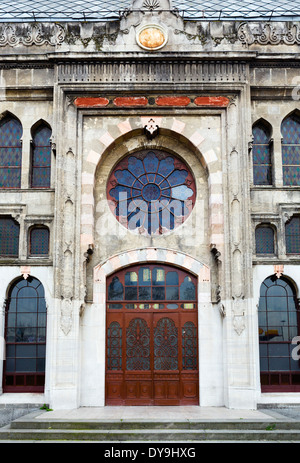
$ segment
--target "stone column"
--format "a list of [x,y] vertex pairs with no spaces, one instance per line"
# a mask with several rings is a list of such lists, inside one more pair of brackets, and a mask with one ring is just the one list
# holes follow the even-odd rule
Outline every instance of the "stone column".
[[54,332],[53,337],[50,341],[53,345],[51,372],[51,389],[50,406],[55,409],[64,408],[78,408],[79,404],[80,339],[79,326],[80,309],[82,305],[81,292],[81,266],[79,237],[80,233],[80,202],[81,186],[80,181],[81,175],[80,171],[81,163],[77,149],[77,115],[76,110],[68,101],[60,88],[55,89],[54,113],[56,118],[54,124],[56,147],[55,210],[55,234],[53,255],[54,259],[54,289],[55,297],[54,320]]
[[253,354],[253,322],[254,309],[252,301],[252,263],[250,201],[250,176],[248,150],[248,135],[251,131],[250,100],[249,92],[246,86],[240,86],[240,92],[237,98],[229,105],[227,115],[227,156],[226,167],[227,179],[224,183],[224,196],[227,210],[224,211],[225,221],[225,241],[223,277],[223,296],[225,300],[226,315],[223,322],[224,334],[224,389],[225,405],[230,408],[255,408]]

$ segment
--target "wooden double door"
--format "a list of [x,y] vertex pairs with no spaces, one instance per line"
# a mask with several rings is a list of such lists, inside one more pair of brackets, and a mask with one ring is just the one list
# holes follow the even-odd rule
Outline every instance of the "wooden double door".
[[[108,286],[107,317],[106,354],[106,405],[199,405],[198,341],[196,290],[196,278],[172,267],[151,265],[153,266],[131,268],[109,279]],[[123,288],[123,299],[121,295]]]

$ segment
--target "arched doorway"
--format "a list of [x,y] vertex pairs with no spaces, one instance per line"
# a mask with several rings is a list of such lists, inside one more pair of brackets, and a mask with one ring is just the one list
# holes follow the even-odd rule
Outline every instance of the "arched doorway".
[[199,399],[197,300],[197,278],[182,270],[168,265],[148,264],[128,267],[107,278],[106,373],[106,405],[199,405]]
[[295,353],[295,349],[298,350],[295,342],[298,335],[299,337],[299,315],[298,302],[294,286],[287,278],[272,276],[265,279],[261,286],[258,311],[259,323],[260,369],[261,385],[262,392],[279,392],[300,391],[300,361]]
[[45,374],[46,328],[46,305],[43,286],[39,280],[30,276],[26,279],[20,279],[15,282],[10,289],[6,306],[5,321],[6,358],[4,362],[3,387],[4,392],[44,392]]

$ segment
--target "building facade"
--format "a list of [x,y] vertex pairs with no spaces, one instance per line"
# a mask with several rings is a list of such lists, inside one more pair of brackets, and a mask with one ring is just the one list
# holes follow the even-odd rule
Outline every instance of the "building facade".
[[300,22],[282,20],[214,21],[186,19],[166,1],[136,1],[116,19],[101,21],[3,21],[0,25],[0,276],[0,331],[3,341],[1,374],[2,402],[34,397],[54,409],[112,405],[194,405],[252,409],[264,403],[300,403],[300,370],[297,347],[299,324],[298,294],[300,281],[300,143],[299,68]]

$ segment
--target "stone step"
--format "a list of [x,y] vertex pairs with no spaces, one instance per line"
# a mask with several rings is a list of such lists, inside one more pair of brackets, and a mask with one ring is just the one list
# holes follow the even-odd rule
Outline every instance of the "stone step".
[[116,442],[177,442],[192,442],[215,441],[223,442],[232,441],[238,442],[243,441],[268,442],[272,441],[281,442],[300,442],[300,430],[276,430],[270,431],[253,429],[249,430],[236,430],[216,429],[212,430],[204,429],[191,430],[175,429],[168,430],[164,429],[134,429],[128,430],[120,429],[102,430],[88,429],[84,430],[64,429],[12,429],[8,426],[0,429],[0,441],[71,441]]
[[26,419],[26,417],[12,421],[10,427],[15,430],[24,430],[28,429],[37,430],[50,429],[54,430],[58,429],[63,430],[102,430],[106,431],[113,430],[187,430],[246,430],[268,431],[289,430],[300,431],[300,421],[271,421],[267,422],[243,420],[238,421],[234,420],[219,421],[205,420],[175,420],[171,421],[167,420],[154,421],[150,420],[56,420],[44,420]]
[[138,419],[71,419],[51,419],[51,414],[47,415],[47,411],[36,410],[24,416],[19,417],[0,429],[0,442],[103,442],[107,443],[120,442],[124,443],[129,442],[159,443],[173,442],[300,442],[300,421],[296,420],[280,419],[271,416],[265,420],[233,419],[228,420],[216,419]]

